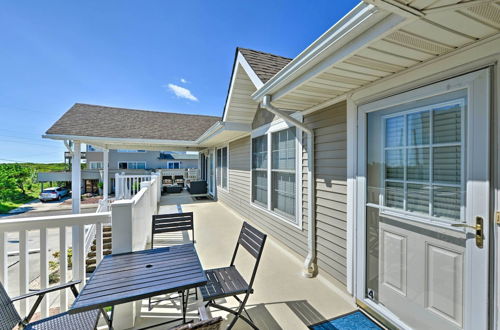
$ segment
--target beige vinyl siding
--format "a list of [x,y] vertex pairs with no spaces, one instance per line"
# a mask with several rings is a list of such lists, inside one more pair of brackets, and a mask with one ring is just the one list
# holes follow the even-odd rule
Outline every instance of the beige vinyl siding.
[[[315,162],[316,196],[317,250],[317,259],[320,270],[326,272],[344,284],[346,284],[346,229],[347,177],[347,150],[346,103],[342,102],[311,114],[304,117],[304,123],[315,131]],[[303,218],[307,219],[307,153],[304,149],[303,158]]]
[[[279,240],[289,248],[302,256],[307,255],[307,231],[299,229],[287,223],[283,220],[275,217],[271,214],[252,205],[250,201],[251,187],[251,173],[250,168],[251,146],[251,137],[249,136],[229,143],[229,192],[219,189],[218,192],[218,199],[241,215],[244,218],[248,219],[258,225],[269,234]],[[303,220],[303,228],[307,227],[307,219]]]

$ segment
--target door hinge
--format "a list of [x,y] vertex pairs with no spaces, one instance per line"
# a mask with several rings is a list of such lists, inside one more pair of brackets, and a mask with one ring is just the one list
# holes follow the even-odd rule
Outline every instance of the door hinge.
[[500,225],[500,211],[497,211],[495,214],[495,218],[496,224]]

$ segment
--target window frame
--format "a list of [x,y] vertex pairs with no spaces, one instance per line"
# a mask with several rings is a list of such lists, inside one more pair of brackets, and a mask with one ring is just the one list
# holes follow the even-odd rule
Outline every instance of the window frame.
[[[251,133],[250,138],[250,174],[249,201],[251,206],[267,213],[273,217],[278,219],[290,226],[300,230],[304,230],[303,226],[302,205],[302,174],[303,170],[302,159],[303,159],[302,130],[294,125],[287,122],[282,119],[280,119],[254,129]],[[295,128],[296,132],[295,145],[295,197],[295,216],[285,216],[284,212],[272,211],[272,134],[290,128]],[[267,180],[267,205],[263,205],[262,203],[253,201],[253,181],[254,176],[253,161],[253,139],[262,135],[267,135],[267,162],[266,166]],[[302,122],[303,120],[303,115],[297,112],[290,116]]]
[[[225,192],[229,192],[229,144],[227,144],[220,147],[217,147],[215,151],[214,158],[215,156],[215,171],[216,177],[215,179],[217,188],[219,188]],[[226,149],[226,178],[225,187],[222,183],[223,176],[222,175],[222,164],[222,159],[224,151],[222,150]],[[220,150],[221,156],[221,160],[219,163],[219,159],[218,154]],[[220,177],[220,182],[219,180]]]
[[[381,189],[379,205],[378,205],[380,214],[388,216],[399,216],[403,215],[412,219],[417,218],[421,218],[434,224],[463,223],[466,221],[465,208],[465,196],[461,193],[460,204],[460,219],[454,219],[443,217],[437,217],[433,215],[432,186],[459,188],[462,193],[466,188],[466,165],[465,161],[466,147],[466,109],[467,105],[463,98],[458,98],[447,101],[435,103],[398,112],[382,116],[381,145],[381,158],[383,161],[383,165],[380,170],[381,182]],[[433,143],[432,138],[432,119],[433,109],[448,106],[458,104],[461,106],[461,138],[460,143]],[[460,146],[461,150],[460,162],[461,170],[460,184],[455,184],[435,182],[432,179],[433,175],[433,161],[432,152],[433,148],[444,147],[447,146]],[[417,146],[409,146],[407,142],[407,116],[414,113],[429,111],[431,119],[430,120],[431,139],[428,144]],[[407,163],[408,149],[419,148],[429,148],[429,178],[427,182],[412,181],[407,179]],[[428,214],[407,210],[407,206],[408,184],[420,184],[429,186],[429,207]],[[404,120],[404,133],[403,137],[405,141],[401,147],[386,147],[385,143],[386,125],[386,119],[393,118],[403,116]],[[385,152],[388,150],[395,150],[397,149],[403,150],[403,159],[404,177],[402,180],[386,178],[386,157]],[[403,183],[403,209],[389,206],[386,206],[386,182]]]

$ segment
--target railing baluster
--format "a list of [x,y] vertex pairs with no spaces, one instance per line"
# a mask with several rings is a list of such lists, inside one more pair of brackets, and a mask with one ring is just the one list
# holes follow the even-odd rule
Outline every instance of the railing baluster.
[[[48,229],[43,227],[40,231],[40,289],[44,289],[48,287],[49,281],[48,276],[49,278],[48,267]],[[47,295],[42,301],[41,306],[40,304],[42,318],[48,317],[49,311],[49,295]]]
[[0,232],[0,281],[3,285],[6,291],[8,292],[8,264],[7,243],[7,239],[8,233],[6,232]]
[[[59,260],[60,282],[64,283],[68,282],[67,271],[67,245],[68,247],[67,240],[67,231],[65,226],[59,227],[59,247],[60,251]],[[67,290],[60,290],[60,308],[61,312],[65,312],[68,306],[67,301]]]
[[102,259],[103,255],[103,227],[102,223],[97,223],[96,226],[96,266],[99,264]]
[[[28,238],[28,230],[21,230],[19,233],[19,268],[20,290],[20,295],[28,293],[29,285],[29,261]],[[24,299],[20,301],[20,311],[21,315],[27,315],[29,304],[28,299]]]

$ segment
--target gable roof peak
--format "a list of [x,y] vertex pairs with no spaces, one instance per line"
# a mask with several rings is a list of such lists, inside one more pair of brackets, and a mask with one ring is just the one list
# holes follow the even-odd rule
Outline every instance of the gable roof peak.
[[293,59],[269,53],[264,52],[241,47],[237,47],[237,52],[241,53],[252,69],[261,81],[265,83],[288,64]]

